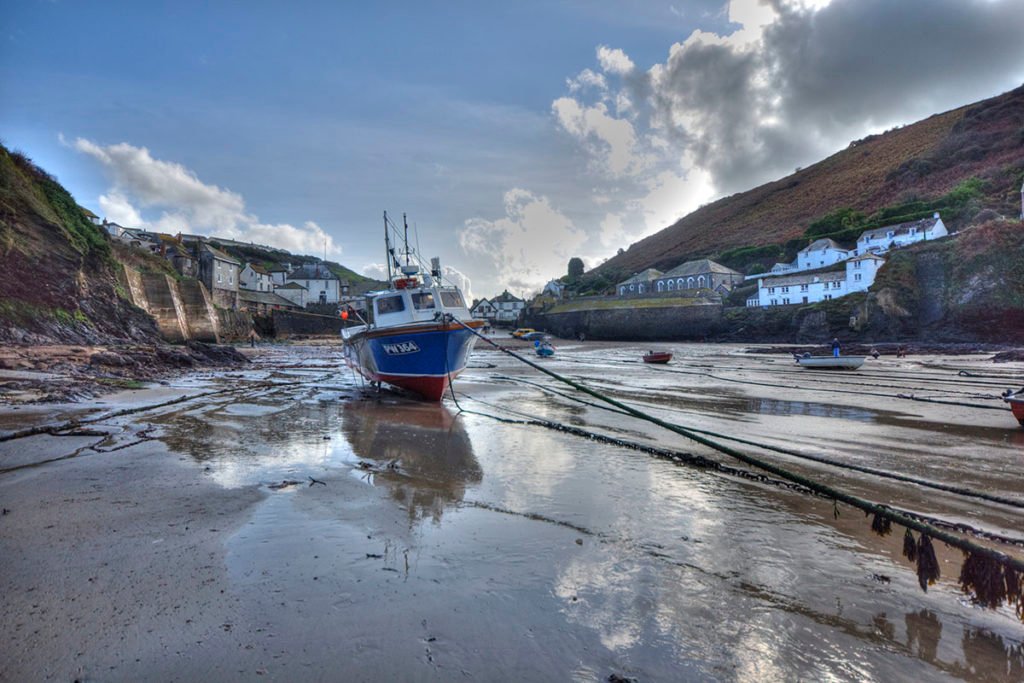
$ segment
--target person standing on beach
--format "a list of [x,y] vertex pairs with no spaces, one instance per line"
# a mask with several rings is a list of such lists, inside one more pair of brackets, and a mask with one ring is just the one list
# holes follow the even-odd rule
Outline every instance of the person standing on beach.
[[840,343],[838,338],[834,338],[831,345],[832,351],[834,357],[840,357]]

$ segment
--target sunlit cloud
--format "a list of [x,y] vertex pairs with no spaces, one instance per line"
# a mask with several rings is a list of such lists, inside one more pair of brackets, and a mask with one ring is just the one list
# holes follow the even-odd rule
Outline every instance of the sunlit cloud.
[[316,222],[306,221],[298,226],[286,223],[265,223],[246,211],[244,199],[235,192],[201,181],[195,173],[181,164],[154,158],[147,148],[124,143],[104,146],[79,137],[70,146],[98,161],[111,178],[112,186],[97,202],[109,219],[129,227],[144,227],[167,233],[196,233],[278,247],[300,254],[323,254],[339,257],[342,249]]

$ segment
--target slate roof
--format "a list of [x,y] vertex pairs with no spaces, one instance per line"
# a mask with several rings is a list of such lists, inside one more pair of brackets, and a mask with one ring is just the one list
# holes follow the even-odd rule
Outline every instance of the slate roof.
[[637,273],[623,281],[619,282],[616,286],[626,285],[636,283],[645,283],[662,276],[662,272],[653,268],[649,268],[639,273]]
[[304,265],[297,268],[289,274],[287,279],[294,280],[339,280],[338,276],[332,273],[326,265],[318,263]]
[[693,276],[710,273],[729,274],[734,274],[742,277],[741,273],[709,259],[702,259],[686,262],[653,279],[667,278],[671,278],[683,276]]
[[830,248],[833,249],[846,252],[851,251],[843,247],[830,238],[822,238],[813,242],[802,250],[802,252],[818,251],[819,250],[823,251]]
[[301,285],[296,282],[288,282],[288,283],[276,287],[275,289],[292,289],[307,290],[307,288]]
[[893,237],[908,234],[911,228],[916,228],[918,233],[933,229],[940,218],[931,217],[923,219],[896,224],[864,231],[858,239],[858,242],[865,241],[868,236],[874,239],[882,240],[887,239],[887,233],[893,230]]
[[293,302],[272,292],[260,292],[248,290],[239,290],[239,299],[246,302],[257,303],[268,305],[292,308],[302,308]]
[[812,284],[816,282],[825,282],[842,281],[846,279],[846,273],[844,269],[841,271],[831,271],[816,273],[792,275],[768,278],[763,278],[762,287],[774,287],[789,286],[807,284]]
[[241,263],[226,253],[210,245],[204,241],[200,243],[202,249],[213,255],[216,259],[234,264],[241,267]]
[[524,300],[516,296],[505,290],[502,294],[495,297],[491,300],[493,304],[494,303],[525,302]]
[[250,269],[259,274],[266,275],[270,275],[267,271],[262,265],[254,263],[248,263],[247,265]]

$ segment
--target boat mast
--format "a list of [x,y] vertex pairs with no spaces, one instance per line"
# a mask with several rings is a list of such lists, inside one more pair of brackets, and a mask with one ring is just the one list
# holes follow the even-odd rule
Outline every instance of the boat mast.
[[409,256],[408,233],[408,227],[406,215],[407,214],[403,213],[404,237],[405,261],[405,265],[408,266],[409,264]]
[[384,211],[385,247],[386,245],[386,258],[388,278],[388,282],[390,283],[392,279],[392,261],[393,257],[392,250],[390,246],[390,241],[388,225],[388,219],[386,211]]

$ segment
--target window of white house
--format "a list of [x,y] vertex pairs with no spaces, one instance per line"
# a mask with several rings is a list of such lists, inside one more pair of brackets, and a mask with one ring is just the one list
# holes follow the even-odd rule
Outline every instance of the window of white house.
[[832,295],[828,294],[826,294],[822,297],[826,300],[830,300],[832,299]]
[[217,281],[218,283],[222,283],[222,275],[219,273],[217,273]]
[[855,261],[854,264],[854,268],[860,268],[861,266],[861,262],[859,261]]
[[913,227],[909,229],[909,233],[908,234],[912,236],[917,234],[917,228],[915,227]]
[[832,287],[833,289],[837,289],[840,288],[841,284],[839,281],[833,281],[832,283]]
[[770,294],[774,294],[775,292],[775,287],[769,287],[769,292]]
[[890,238],[894,236],[894,231],[887,231],[886,235],[889,239]]
[[854,276],[855,281],[860,281],[861,279],[861,275],[860,273],[856,273]]
[[790,299],[788,298],[783,298],[783,304],[785,305],[789,305],[790,303]]
[[788,293],[789,291],[789,287],[787,286],[783,286],[780,290],[784,293]]
[[807,284],[804,284],[800,285],[800,291],[804,292],[808,291],[809,287],[809,285]]

